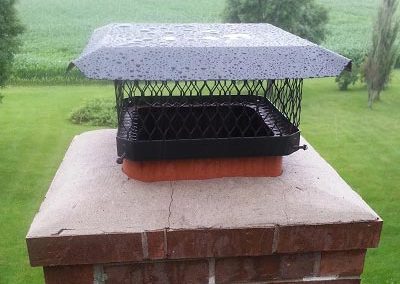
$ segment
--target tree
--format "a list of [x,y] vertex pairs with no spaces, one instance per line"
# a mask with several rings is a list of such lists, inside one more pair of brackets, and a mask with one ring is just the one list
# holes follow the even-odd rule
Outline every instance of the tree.
[[323,6],[316,4],[314,0],[231,0],[227,0],[226,6],[223,15],[225,22],[236,23],[258,23],[267,22],[316,43],[320,43],[325,39],[326,31],[326,25],[328,21],[328,12]]
[[[17,51],[20,44],[20,39],[19,41],[18,35],[22,33],[23,27],[19,21],[14,4],[15,4],[15,0],[0,0],[0,87],[4,87],[6,82],[10,75],[15,52]],[[1,95],[0,98],[1,101]]]
[[367,84],[368,94],[368,105],[371,109],[373,102],[380,100],[380,94],[389,82],[391,72],[396,61],[398,48],[397,47],[396,40],[400,27],[400,23],[396,17],[396,13],[398,5],[398,0],[382,0],[381,5],[378,11],[378,16],[374,26],[372,40],[372,44],[365,63],[364,70],[365,80]]

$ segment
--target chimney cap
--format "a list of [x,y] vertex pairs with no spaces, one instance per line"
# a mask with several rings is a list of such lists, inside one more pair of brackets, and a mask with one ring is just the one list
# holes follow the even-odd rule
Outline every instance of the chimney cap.
[[85,49],[79,57],[71,62],[69,69],[75,66],[88,78],[97,79],[120,80],[151,80],[174,81],[205,80],[244,80],[328,77],[336,76],[351,65],[351,60],[281,29],[269,24],[142,24],[118,23],[107,25],[95,30]]

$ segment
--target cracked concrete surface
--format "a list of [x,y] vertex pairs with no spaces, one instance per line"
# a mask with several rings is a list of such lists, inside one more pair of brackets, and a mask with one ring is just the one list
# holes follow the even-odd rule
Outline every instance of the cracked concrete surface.
[[140,232],[165,229],[228,228],[304,224],[338,223],[345,222],[378,220],[379,216],[369,207],[311,147],[306,151],[299,151],[284,159],[282,176],[275,178],[227,178],[199,181],[186,181],[145,183],[129,179],[122,173],[120,165],[116,164],[115,130],[99,130],[81,134],[74,139],[29,230],[28,237],[35,237],[134,232]]

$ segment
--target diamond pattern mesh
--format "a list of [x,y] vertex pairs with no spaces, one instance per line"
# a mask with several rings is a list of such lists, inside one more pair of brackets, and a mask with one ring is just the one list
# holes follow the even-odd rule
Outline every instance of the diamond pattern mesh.
[[118,137],[133,141],[218,138],[281,136],[289,135],[296,131],[300,121],[302,90],[303,79],[287,79],[283,80],[257,80],[235,81],[178,81],[174,82],[160,81],[115,81],[115,86],[119,125]]

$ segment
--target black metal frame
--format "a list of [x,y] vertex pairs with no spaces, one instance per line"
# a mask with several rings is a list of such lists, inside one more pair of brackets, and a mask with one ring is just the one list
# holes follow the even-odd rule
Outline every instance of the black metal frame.
[[206,81],[135,81],[115,80],[115,89],[118,118],[117,148],[119,156],[138,161],[147,160],[222,157],[255,156],[276,156],[289,155],[299,149],[300,134],[299,130],[303,79],[285,79],[281,80]]

